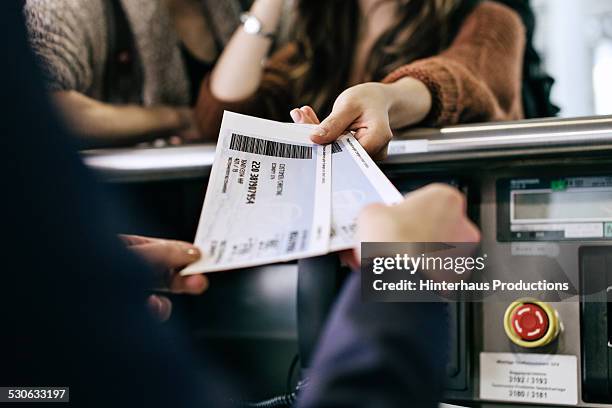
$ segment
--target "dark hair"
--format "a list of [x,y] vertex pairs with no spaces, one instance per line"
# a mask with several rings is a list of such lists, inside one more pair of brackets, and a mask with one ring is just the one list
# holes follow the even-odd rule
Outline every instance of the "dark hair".
[[[323,115],[328,114],[336,97],[347,85],[356,48],[358,28],[361,18],[358,0],[298,0],[293,34],[298,46],[298,61],[292,73],[296,86],[296,94],[304,104],[310,104]],[[380,0],[380,3],[391,1],[397,3],[397,17],[388,29],[382,34],[373,47],[366,66],[366,75],[368,80],[381,80],[394,69],[409,62],[437,54],[449,45],[460,23],[477,1],[447,0]]]

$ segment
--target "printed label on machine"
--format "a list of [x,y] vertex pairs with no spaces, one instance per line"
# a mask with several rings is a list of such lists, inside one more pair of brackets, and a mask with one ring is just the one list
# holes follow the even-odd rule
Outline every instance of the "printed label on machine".
[[576,405],[578,401],[577,356],[563,355],[516,353],[490,353],[482,352],[480,356],[480,399],[488,400],[570,405]]

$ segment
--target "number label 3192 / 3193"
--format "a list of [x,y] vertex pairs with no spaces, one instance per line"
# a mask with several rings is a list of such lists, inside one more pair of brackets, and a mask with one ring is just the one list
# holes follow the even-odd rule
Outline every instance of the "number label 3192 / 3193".
[[576,405],[578,400],[577,356],[565,355],[536,354],[520,353],[485,353],[480,353],[480,398],[484,400],[540,403],[562,405]]

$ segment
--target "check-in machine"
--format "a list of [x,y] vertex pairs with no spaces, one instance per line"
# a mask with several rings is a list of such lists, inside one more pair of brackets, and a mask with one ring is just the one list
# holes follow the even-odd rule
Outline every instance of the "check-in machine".
[[[497,407],[521,405],[612,407],[612,165],[612,116],[460,126],[399,136],[382,168],[399,190],[407,192],[434,181],[450,183],[467,194],[469,215],[482,229],[482,249],[488,255],[491,269],[521,276],[539,276],[542,281],[555,282],[561,275],[571,285],[557,296],[536,296],[516,299],[505,296],[480,302],[450,304],[452,341],[446,382],[448,402],[465,406]],[[236,347],[245,352],[234,363],[249,381],[262,381],[251,395],[259,399],[285,390],[285,379],[293,354],[315,338],[317,326],[342,275],[323,283],[327,287],[308,301],[308,286],[314,283],[300,275],[313,265],[307,263],[287,264],[217,276],[220,289],[184,305],[196,337],[224,347]],[[145,203],[153,216],[164,213],[166,224],[181,228],[159,232],[188,240],[193,238],[206,181],[214,154],[213,146],[191,146],[159,149],[98,151],[85,153],[87,163],[132,200],[133,207]],[[304,331],[298,321],[309,317],[315,330]],[[337,268],[337,262],[320,260],[316,268]],[[168,190],[177,197],[169,205]]]

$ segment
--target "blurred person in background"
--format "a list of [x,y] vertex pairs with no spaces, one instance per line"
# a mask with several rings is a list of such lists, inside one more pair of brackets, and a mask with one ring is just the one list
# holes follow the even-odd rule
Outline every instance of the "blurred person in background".
[[[284,0],[256,0],[251,11],[252,18],[234,36],[224,50],[216,66],[203,82],[196,110],[198,125],[206,141],[216,139],[224,109],[277,120],[289,120],[289,107],[312,106],[311,110],[321,117],[329,116],[312,135],[316,143],[329,143],[347,129],[355,131],[355,135],[370,154],[384,156],[393,130],[419,125],[438,127],[469,122],[520,119],[523,115],[521,96],[521,76],[525,46],[525,29],[517,13],[503,5],[488,1],[466,0],[349,0],[345,1],[297,0],[289,43],[277,51],[263,65],[279,21]],[[301,109],[291,111],[292,120],[303,121]]]
[[184,140],[197,140],[199,136],[193,124],[192,106],[202,79],[213,67],[219,54],[239,23],[241,11],[250,4],[249,0],[26,0],[24,10],[32,46],[40,61],[55,102],[70,126],[83,137],[85,146],[102,146],[123,145],[172,136],[178,136]]

